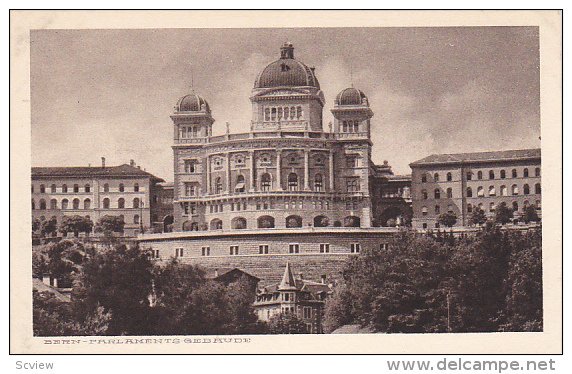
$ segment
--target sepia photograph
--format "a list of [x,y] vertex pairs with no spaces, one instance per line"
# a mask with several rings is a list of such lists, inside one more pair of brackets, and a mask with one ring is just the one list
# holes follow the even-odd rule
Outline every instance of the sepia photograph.
[[[545,124],[541,110],[543,77],[541,71],[542,27],[532,22],[498,24],[490,23],[447,25],[332,25],[209,27],[30,27],[27,44],[12,45],[29,52],[29,149],[19,149],[30,161],[21,165],[31,197],[19,208],[29,224],[17,228],[29,238],[26,246],[11,247],[26,264],[26,272],[11,272],[21,281],[20,296],[29,302],[27,339],[43,346],[37,353],[60,341],[96,353],[100,347],[171,343],[215,339],[236,343],[288,335],[288,339],[321,336],[339,344],[346,337],[365,344],[373,339],[447,339],[448,346],[465,337],[536,339],[546,337],[558,348],[561,335],[561,300],[547,299],[547,266],[561,272],[561,220],[553,208],[561,206],[561,159],[555,157],[561,144],[559,111]],[[560,297],[558,272],[551,272],[551,289]],[[243,21],[261,14],[242,12]],[[383,346],[373,345],[370,350],[383,354]],[[560,102],[558,90],[549,93]]]

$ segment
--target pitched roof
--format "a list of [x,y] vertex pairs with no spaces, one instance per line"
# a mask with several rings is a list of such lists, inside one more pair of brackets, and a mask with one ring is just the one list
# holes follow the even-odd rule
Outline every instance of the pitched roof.
[[149,177],[157,181],[165,181],[137,167],[131,166],[127,164],[123,164],[118,166],[98,167],[32,167],[32,177],[112,177]]
[[292,273],[289,262],[287,262],[286,265],[282,280],[281,281],[278,288],[279,290],[283,290],[296,289],[296,282]]
[[511,150],[501,151],[480,152],[468,153],[446,154],[433,154],[429,156],[411,163],[410,166],[416,166],[430,164],[459,163],[478,162],[501,161],[508,160],[533,159],[537,158],[540,159],[541,155],[541,149],[536,149]]

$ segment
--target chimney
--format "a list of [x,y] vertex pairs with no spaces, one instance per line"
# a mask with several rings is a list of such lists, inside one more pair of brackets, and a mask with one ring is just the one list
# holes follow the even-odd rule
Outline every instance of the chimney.
[[321,282],[322,284],[326,284],[326,275],[324,274],[322,275],[321,276]]
[[105,161],[106,161],[105,157],[101,157],[102,164],[102,168],[105,168]]
[[130,161],[130,166],[133,167],[135,166],[135,162],[132,158]]

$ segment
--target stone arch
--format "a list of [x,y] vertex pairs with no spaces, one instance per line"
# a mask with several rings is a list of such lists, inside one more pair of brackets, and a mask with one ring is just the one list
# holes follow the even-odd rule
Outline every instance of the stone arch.
[[231,228],[234,229],[246,229],[247,227],[247,220],[243,217],[234,217],[231,221]]
[[344,227],[360,227],[360,223],[361,223],[360,217],[356,216],[346,216],[344,219]]
[[400,207],[392,206],[387,208],[381,213],[380,218],[380,225],[384,227],[392,227],[397,225],[401,225],[404,220],[404,211]]
[[314,217],[313,222],[314,227],[325,227],[329,226],[329,219],[327,216],[321,215],[317,215],[319,216]]
[[259,216],[257,220],[257,224],[258,228],[266,229],[275,227],[275,221],[274,217],[266,215],[262,216]]
[[[174,219],[173,215],[166,215],[163,219],[163,232],[172,232],[173,228]],[[190,221],[185,221],[188,222]]]
[[223,226],[223,224],[222,220],[218,218],[215,218],[210,221],[210,226],[209,224],[210,230],[222,230]]
[[[196,224],[196,222],[192,222],[188,220],[184,222],[183,222],[182,226],[182,230],[185,231],[194,231],[193,228],[194,228],[194,224]],[[167,218],[166,216],[165,218]]]
[[291,215],[286,218],[286,227],[289,228],[298,228],[302,227],[302,217],[301,217],[297,215]]

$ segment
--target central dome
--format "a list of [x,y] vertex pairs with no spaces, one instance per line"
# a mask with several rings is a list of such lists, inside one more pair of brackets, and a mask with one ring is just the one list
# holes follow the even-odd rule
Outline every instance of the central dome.
[[291,43],[285,43],[281,48],[281,58],[267,65],[258,76],[255,81],[254,88],[268,88],[290,86],[288,87],[299,86],[308,86],[320,89],[319,83],[314,73],[314,70],[298,60],[294,59],[294,49]]

